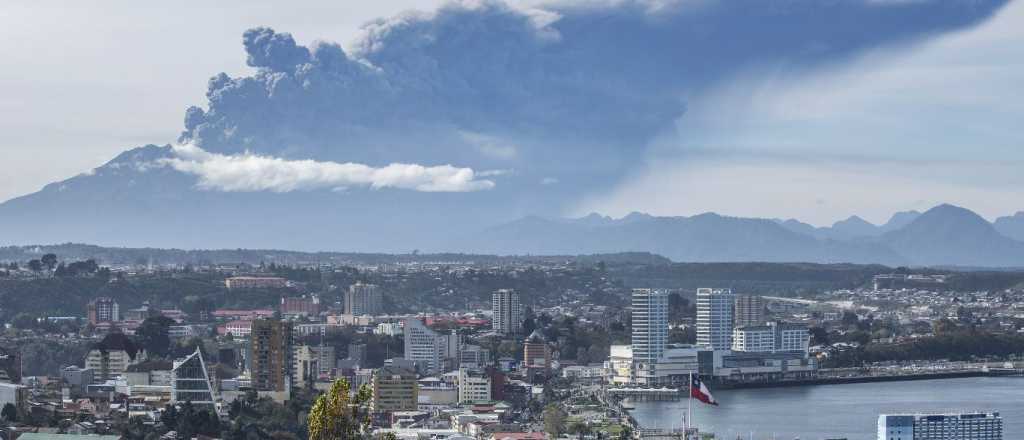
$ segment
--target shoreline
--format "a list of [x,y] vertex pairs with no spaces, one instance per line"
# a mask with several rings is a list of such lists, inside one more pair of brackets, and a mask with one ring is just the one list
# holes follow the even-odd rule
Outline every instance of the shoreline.
[[736,383],[718,382],[713,385],[722,390],[794,387],[809,386],[834,385],[865,383],[908,381],[935,380],[982,377],[1021,377],[1017,374],[1010,374],[998,372],[972,371],[963,371],[959,372],[934,373],[882,376],[871,376],[840,378],[821,378],[768,382]]

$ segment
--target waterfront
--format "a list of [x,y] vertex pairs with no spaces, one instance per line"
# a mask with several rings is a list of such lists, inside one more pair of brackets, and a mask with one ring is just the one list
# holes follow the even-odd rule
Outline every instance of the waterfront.
[[[970,411],[999,411],[1004,419],[1004,439],[1024,438],[1024,377],[988,377],[915,381],[871,383],[712,391],[721,405],[717,407],[706,406],[694,401],[693,420],[704,431],[715,432],[719,438],[730,440],[742,435],[745,440],[752,431],[755,439],[788,439],[816,440],[835,437],[845,437],[851,440],[875,440],[877,416],[882,413]],[[687,405],[686,400],[674,402],[636,402],[632,413],[642,427],[667,429],[681,426]]]

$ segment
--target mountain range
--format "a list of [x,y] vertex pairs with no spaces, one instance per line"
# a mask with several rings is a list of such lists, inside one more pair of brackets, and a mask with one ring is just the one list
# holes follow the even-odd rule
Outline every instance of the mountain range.
[[832,227],[819,228],[794,220],[739,218],[707,213],[689,217],[657,217],[635,212],[619,219],[593,214],[578,219],[552,219],[529,217],[491,228],[474,238],[469,246],[474,251],[531,254],[560,253],[599,253],[615,251],[648,251],[679,261],[693,262],[710,261],[823,262],[878,263],[890,265],[945,265],[983,267],[1024,267],[1024,243],[1008,236],[1024,218],[1020,215],[998,219],[999,228],[970,210],[944,203],[922,213],[914,211],[897,213],[884,225],[874,225],[856,216],[836,223]]
[[648,251],[681,262],[835,262],[986,267],[1024,267],[1024,211],[991,223],[968,209],[942,204],[924,212],[910,211],[895,213],[887,223],[877,226],[856,216],[819,228],[796,220],[740,218],[708,213],[687,217],[659,217],[635,212],[619,219],[594,214],[574,219],[527,216],[505,223],[473,207],[511,205],[500,191],[458,194],[379,190],[344,192],[323,190],[282,193],[205,191],[197,186],[195,177],[158,164],[171,153],[169,147],[152,145],[130,150],[91,172],[48,185],[38,192],[0,203],[0,244],[31,244],[81,242],[103,245],[194,249],[249,248],[401,253],[419,249],[428,252],[470,252],[492,254],[574,255]]

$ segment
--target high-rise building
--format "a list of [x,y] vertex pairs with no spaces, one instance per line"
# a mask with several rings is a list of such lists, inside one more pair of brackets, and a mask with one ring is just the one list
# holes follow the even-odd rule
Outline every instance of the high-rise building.
[[314,382],[322,375],[329,375],[335,366],[336,360],[336,354],[334,346],[320,346],[298,345],[294,347],[292,373],[292,383],[295,387],[302,388],[306,387],[310,382]]
[[352,343],[348,345],[347,355],[346,359],[355,361],[356,365],[365,365],[367,358],[367,348],[366,344],[360,344]]
[[1003,421],[998,412],[986,413],[925,414],[880,415],[878,421],[877,440],[1003,440]]
[[171,372],[172,394],[172,402],[190,402],[195,405],[203,405],[212,408],[216,405],[216,398],[207,367],[203,359],[201,352],[198,347],[195,352],[183,359],[174,361]]
[[454,333],[444,334],[431,329],[418,319],[405,319],[404,324],[404,358],[416,363],[418,371],[427,375],[435,375],[445,372],[446,359],[457,359],[460,342],[458,335]]
[[251,379],[253,388],[258,391],[266,391],[285,392],[290,390],[290,384],[293,352],[292,347],[292,322],[275,319],[259,319],[252,321],[250,338],[251,346]]
[[697,345],[715,350],[730,350],[732,343],[732,338],[734,317],[735,297],[729,289],[721,289],[699,288],[697,292],[696,338]]
[[524,366],[527,368],[533,368],[546,370],[551,368],[551,352],[546,340],[539,330],[535,330],[524,342]]
[[495,332],[502,334],[515,334],[520,331],[522,322],[522,314],[519,294],[511,289],[502,289],[495,291],[492,295],[492,306],[493,316],[492,327]]
[[754,326],[764,324],[765,320],[765,303],[763,297],[754,295],[740,295],[736,297],[734,327]]
[[391,366],[384,367],[374,370],[371,381],[373,396],[371,403],[371,412],[380,413],[403,411],[416,411],[418,407],[418,385],[416,373],[403,368]]
[[116,301],[108,297],[99,297],[88,303],[87,308],[87,314],[89,323],[93,325],[106,322],[116,322],[120,321],[119,305]]
[[381,313],[382,309],[382,294],[379,286],[372,284],[365,284],[358,282],[350,286],[348,291],[345,296],[345,313],[351,315],[376,315]]
[[732,345],[732,351],[751,352],[800,352],[807,353],[809,347],[810,335],[807,325],[774,322],[770,322],[764,325],[757,325],[737,327],[733,330]]
[[656,364],[665,350],[668,338],[668,296],[666,292],[649,289],[633,289],[632,293],[631,314],[632,338],[632,352],[634,371],[638,383],[648,383],[650,379],[656,376]]

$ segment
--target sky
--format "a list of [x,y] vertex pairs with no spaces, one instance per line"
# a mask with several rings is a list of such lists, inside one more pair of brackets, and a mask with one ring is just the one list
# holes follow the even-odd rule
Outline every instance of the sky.
[[[560,215],[580,215],[595,211],[618,217],[634,210],[663,215],[689,215],[710,211],[739,216],[796,218],[821,226],[856,214],[879,224],[895,211],[924,209],[944,201],[968,207],[991,219],[1024,209],[1024,136],[1017,121],[1024,112],[1024,5],[1015,1],[980,26],[907,44],[870,49],[836,62],[800,68],[769,60],[728,71],[728,75],[688,94],[684,112],[668,127],[637,142],[639,146],[623,153],[632,159],[619,179],[561,204]],[[186,107],[204,104],[209,78],[220,71],[235,77],[253,74],[241,47],[243,31],[261,25],[291,33],[299,44],[310,45],[314,40],[335,41],[371,61],[394,70],[417,68],[400,49],[350,48],[368,21],[414,9],[431,11],[442,2],[405,0],[371,2],[298,2],[286,8],[248,2],[188,2],[154,7],[133,2],[103,2],[103,7],[52,2],[15,2],[0,10],[0,26],[17,38],[0,38],[0,55],[11,68],[0,70],[0,153],[0,201],[32,192],[47,184],[93,169],[126,149],[148,143],[172,143],[181,134]],[[475,128],[456,132],[464,142],[475,145],[487,162],[456,152],[435,165],[476,166],[477,175],[523,174],[523,170],[505,170],[503,159],[535,160],[524,140],[492,135],[482,123],[457,114],[451,118]],[[547,170],[531,179],[552,188],[573,183],[572,170]],[[538,23],[538,44],[546,48],[571,31],[571,21],[555,32]],[[462,173],[459,182],[477,188],[509,184],[502,178],[466,180]],[[423,162],[422,151],[402,150],[414,162]],[[397,39],[393,28],[384,28],[380,40]],[[414,179],[409,188],[437,188]],[[625,121],[622,126],[633,130],[643,122]],[[640,102],[658,110],[666,103]],[[255,157],[262,163],[274,163],[271,157]],[[656,81],[672,72],[655,72]],[[189,167],[199,173],[211,167]]]
[[203,102],[208,79],[219,71],[239,75],[254,70],[245,65],[245,53],[240,50],[242,31],[259,25],[286,29],[302,41],[323,40],[350,41],[366,21],[412,9],[431,9],[442,2],[435,0],[321,1],[289,2],[290,7],[274,7],[271,3],[234,0],[212,2],[194,1],[156,3],[128,1],[75,2],[12,0],[0,8],[0,28],[17,38],[0,38],[0,56],[8,67],[0,71],[0,149],[3,157],[0,176],[0,201],[40,190],[44,185],[93,169],[127,149],[149,143],[161,144],[173,142],[181,131],[185,108]]
[[914,209],[921,211],[945,202],[965,206],[992,220],[1024,209],[1024,131],[1015,128],[1024,111],[1024,4],[1016,1],[990,21],[974,29],[948,34],[914,47],[889,48],[866,53],[855,61],[801,75],[778,74],[769,68],[752,71],[693,102],[687,115],[679,120],[678,131],[658,140],[647,163],[610,194],[595,195],[572,208],[573,215],[597,211],[619,216],[636,210],[665,215],[689,215],[709,211],[738,216],[793,218],[823,226],[854,214],[881,225],[895,212]]

